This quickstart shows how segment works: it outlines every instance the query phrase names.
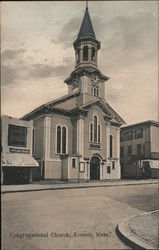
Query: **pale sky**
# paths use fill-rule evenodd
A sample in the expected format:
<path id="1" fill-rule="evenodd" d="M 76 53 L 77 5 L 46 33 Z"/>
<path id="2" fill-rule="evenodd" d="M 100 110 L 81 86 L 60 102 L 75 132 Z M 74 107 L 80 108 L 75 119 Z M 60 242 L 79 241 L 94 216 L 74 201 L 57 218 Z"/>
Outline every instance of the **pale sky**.
<path id="1" fill-rule="evenodd" d="M 2 113 L 14 117 L 21 117 L 40 105 L 57 98 L 63 95 L 67 94 L 67 86 L 64 81 L 74 69 L 74 50 L 72 44 L 76 38 L 82 21 L 85 10 L 85 1 L 21 1 L 1 2 L 2 18 L 2 43 L 1 47 L 2 73 L 1 87 L 2 93 Z M 100 70 L 110 78 L 106 83 L 106 100 L 127 123 L 130 124 L 147 120 L 157 120 L 158 108 L 158 8 L 158 1 L 88 1 L 89 11 L 97 39 L 101 42 L 101 50 L 99 51 L 98 64 Z"/>

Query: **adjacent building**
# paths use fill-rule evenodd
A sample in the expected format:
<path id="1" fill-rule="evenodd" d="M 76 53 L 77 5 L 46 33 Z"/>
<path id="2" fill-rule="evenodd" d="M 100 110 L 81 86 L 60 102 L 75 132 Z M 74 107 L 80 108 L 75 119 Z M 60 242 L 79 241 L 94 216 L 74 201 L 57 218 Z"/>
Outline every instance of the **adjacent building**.
<path id="1" fill-rule="evenodd" d="M 155 121 L 146 121 L 141 123 L 135 124 L 121 128 L 120 141 L 120 148 L 121 168 L 121 177 L 124 178 L 159 178 L 159 122 Z"/>
<path id="2" fill-rule="evenodd" d="M 120 167 L 120 126 L 125 123 L 123 119 L 112 108 L 107 102 L 105 98 L 106 85 L 109 78 L 102 73 L 98 68 L 98 52 L 100 49 L 100 43 L 96 38 L 87 6 L 77 39 L 72 43 L 75 51 L 75 68 L 65 81 L 68 87 L 68 94 L 62 97 L 45 104 L 25 115 L 22 119 L 26 121 L 33 120 L 34 136 L 33 154 L 40 162 L 39 178 L 46 179 L 55 179 L 77 181 L 116 179 L 120 179 L 121 174 Z"/>
<path id="3" fill-rule="evenodd" d="M 39 164 L 32 156 L 32 145 L 33 121 L 26 121 L 14 118 L 7 116 L 2 116 L 1 121 L 1 130 L 2 134 L 1 143 L 1 152 L 2 150 L 1 159 L 1 183 L 4 184 L 27 183 L 32 182 L 32 170 L 36 168 L 37 169 L 39 168 Z"/>

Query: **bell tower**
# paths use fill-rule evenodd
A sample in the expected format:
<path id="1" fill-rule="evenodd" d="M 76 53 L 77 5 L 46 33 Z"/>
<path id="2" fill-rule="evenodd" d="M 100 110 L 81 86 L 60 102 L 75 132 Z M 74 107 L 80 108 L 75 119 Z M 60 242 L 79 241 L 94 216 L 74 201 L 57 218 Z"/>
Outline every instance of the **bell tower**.
<path id="1" fill-rule="evenodd" d="M 79 105 L 84 104 L 93 99 L 98 98 L 105 99 L 105 83 L 109 78 L 101 73 L 101 72 L 98 68 L 98 51 L 100 48 L 100 42 L 96 38 L 96 37 L 91 20 L 88 8 L 88 4 L 86 4 L 86 8 L 82 23 L 77 37 L 75 41 L 74 40 L 73 45 L 75 52 L 75 67 L 74 71 L 69 75 L 71 76 L 64 81 L 68 86 L 68 92 L 71 93 L 78 91 L 80 92 L 80 100 Z"/>
<path id="2" fill-rule="evenodd" d="M 87 66 L 91 67 L 91 66 L 96 68 L 97 66 L 97 55 L 98 51 L 100 48 L 100 43 L 96 38 L 95 34 L 90 17 L 88 10 L 88 6 L 86 6 L 86 10 L 84 16 L 77 39 L 75 40 L 73 44 L 75 51 L 75 68 L 81 67 L 85 67 Z"/>

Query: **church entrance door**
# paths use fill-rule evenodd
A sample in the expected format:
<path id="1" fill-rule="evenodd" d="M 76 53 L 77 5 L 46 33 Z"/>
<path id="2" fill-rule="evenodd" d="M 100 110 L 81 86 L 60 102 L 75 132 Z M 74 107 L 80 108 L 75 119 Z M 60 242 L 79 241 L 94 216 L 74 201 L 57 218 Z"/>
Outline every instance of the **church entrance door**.
<path id="1" fill-rule="evenodd" d="M 93 157 L 92 158 L 90 164 L 90 180 L 100 180 L 100 161 L 99 157 L 95 156 Z"/>

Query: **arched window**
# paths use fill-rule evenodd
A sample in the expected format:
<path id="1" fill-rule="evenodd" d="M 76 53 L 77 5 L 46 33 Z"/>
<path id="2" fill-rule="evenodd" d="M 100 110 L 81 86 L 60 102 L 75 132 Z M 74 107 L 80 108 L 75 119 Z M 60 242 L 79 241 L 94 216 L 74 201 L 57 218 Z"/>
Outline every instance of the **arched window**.
<path id="1" fill-rule="evenodd" d="M 98 143 L 100 143 L 100 125 L 98 125 Z"/>
<path id="2" fill-rule="evenodd" d="M 99 95 L 99 90 L 97 86 L 96 93 L 97 98 Z"/>
<path id="3" fill-rule="evenodd" d="M 91 87 L 91 94 L 94 95 L 94 87 Z"/>
<path id="4" fill-rule="evenodd" d="M 97 142 L 97 116 L 94 116 L 94 142 Z"/>
<path id="5" fill-rule="evenodd" d="M 99 96 L 99 90 L 98 86 L 95 86 L 91 88 L 91 94 L 97 97 Z"/>
<path id="6" fill-rule="evenodd" d="M 56 152 L 59 154 L 66 154 L 67 148 L 67 137 L 66 139 L 67 135 L 67 130 L 65 126 L 62 126 L 58 125 L 56 131 L 57 139 Z"/>
<path id="7" fill-rule="evenodd" d="M 114 136 L 110 135 L 110 157 L 114 156 L 113 155 L 113 137 Z"/>
<path id="8" fill-rule="evenodd" d="M 94 87 L 94 96 L 96 96 L 96 87 Z"/>
<path id="9" fill-rule="evenodd" d="M 61 153 L 61 126 L 57 126 L 57 153 Z"/>
<path id="10" fill-rule="evenodd" d="M 62 130 L 62 153 L 65 154 L 66 152 L 66 127 L 63 127 Z"/>
<path id="11" fill-rule="evenodd" d="M 88 61 L 88 47 L 86 46 L 84 46 L 83 51 L 83 61 Z"/>
<path id="12" fill-rule="evenodd" d="M 92 61 L 95 61 L 95 49 L 96 48 L 92 47 L 92 51 L 91 58 Z"/>
<path id="13" fill-rule="evenodd" d="M 90 140 L 92 143 L 93 139 L 93 124 L 91 122 L 90 127 Z"/>
<path id="14" fill-rule="evenodd" d="M 98 119 L 96 115 L 93 117 L 93 122 L 90 123 L 90 142 L 99 143 L 101 143 L 101 126 L 98 122 Z"/>
<path id="15" fill-rule="evenodd" d="M 77 52 L 77 65 L 80 61 L 80 49 L 78 47 Z"/>

